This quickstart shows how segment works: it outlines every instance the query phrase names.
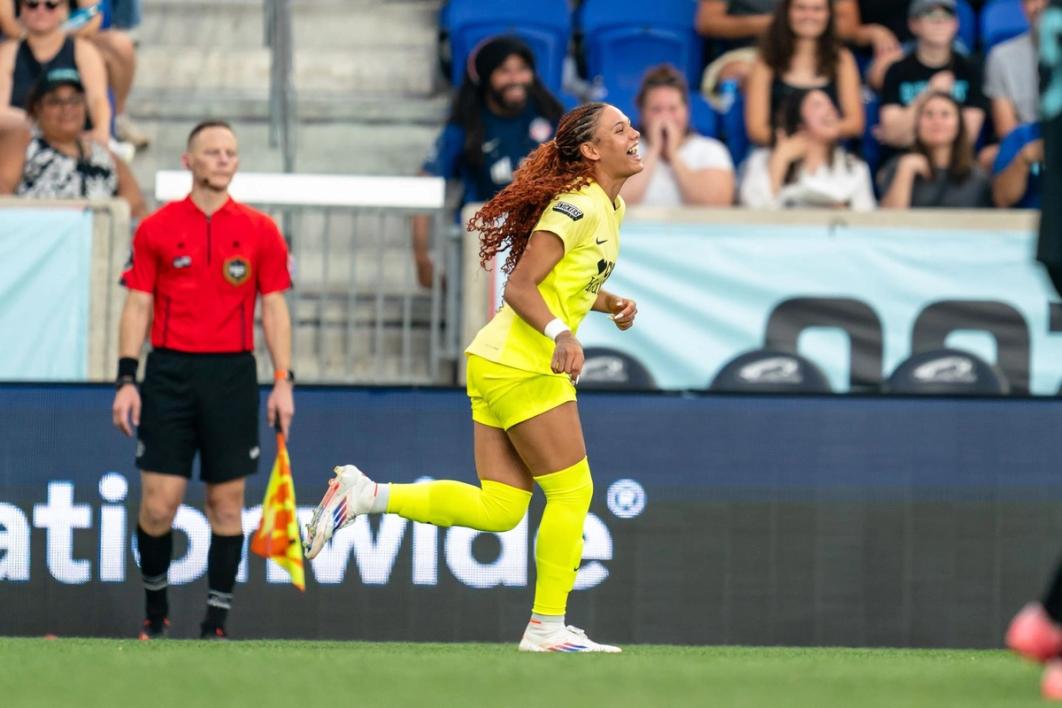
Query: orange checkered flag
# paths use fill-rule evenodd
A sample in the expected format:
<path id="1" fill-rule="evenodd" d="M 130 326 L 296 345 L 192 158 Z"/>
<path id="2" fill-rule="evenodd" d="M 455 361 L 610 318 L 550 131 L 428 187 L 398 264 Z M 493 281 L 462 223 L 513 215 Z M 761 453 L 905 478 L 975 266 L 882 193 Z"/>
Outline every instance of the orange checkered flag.
<path id="1" fill-rule="evenodd" d="M 305 590 L 305 578 L 301 538 L 299 532 L 294 488 L 289 457 L 284 436 L 277 431 L 277 457 L 272 470 L 262 506 L 261 520 L 251 540 L 251 549 L 255 554 L 273 560 L 291 575 L 292 583 L 300 590 Z"/>

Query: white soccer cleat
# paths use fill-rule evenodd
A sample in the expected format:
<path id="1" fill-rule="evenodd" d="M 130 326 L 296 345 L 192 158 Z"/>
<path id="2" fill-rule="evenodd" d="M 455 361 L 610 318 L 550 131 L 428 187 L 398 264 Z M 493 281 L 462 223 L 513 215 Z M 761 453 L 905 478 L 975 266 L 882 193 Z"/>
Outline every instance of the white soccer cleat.
<path id="1" fill-rule="evenodd" d="M 548 624 L 531 619 L 519 645 L 519 650 L 529 652 L 555 652 L 576 653 L 581 652 L 622 653 L 619 647 L 595 642 L 589 639 L 584 630 L 571 626 L 566 626 L 561 623 Z"/>
<path id="2" fill-rule="evenodd" d="M 370 479 L 354 465 L 335 466 L 335 477 L 329 481 L 326 493 L 314 512 L 312 519 L 306 526 L 306 536 L 304 540 L 304 554 L 308 560 L 316 557 L 333 534 L 340 529 L 353 523 L 357 516 L 370 512 L 377 492 L 377 484 Z"/>

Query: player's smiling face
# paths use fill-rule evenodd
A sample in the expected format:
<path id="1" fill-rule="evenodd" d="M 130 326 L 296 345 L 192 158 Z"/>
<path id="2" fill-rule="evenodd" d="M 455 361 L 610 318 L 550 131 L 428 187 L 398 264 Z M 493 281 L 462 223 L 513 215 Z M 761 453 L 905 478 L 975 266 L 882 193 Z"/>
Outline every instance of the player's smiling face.
<path id="1" fill-rule="evenodd" d="M 219 191 L 227 189 L 239 165 L 238 145 L 235 135 L 227 128 L 218 126 L 204 129 L 194 138 L 184 156 L 185 166 L 192 172 L 194 183 Z"/>
<path id="2" fill-rule="evenodd" d="M 608 105 L 599 114 L 592 144 L 584 144 L 591 149 L 583 151 L 586 156 L 597 161 L 597 169 L 610 177 L 624 179 L 640 172 L 643 168 L 642 161 L 637 151 L 640 134 L 632 125 L 628 117 L 616 107 Z"/>

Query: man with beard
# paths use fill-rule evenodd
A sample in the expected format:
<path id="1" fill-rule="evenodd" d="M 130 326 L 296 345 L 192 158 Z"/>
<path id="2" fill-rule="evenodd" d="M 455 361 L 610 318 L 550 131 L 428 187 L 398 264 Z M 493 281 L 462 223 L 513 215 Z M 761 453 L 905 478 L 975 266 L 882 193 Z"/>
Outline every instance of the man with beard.
<path id="1" fill-rule="evenodd" d="M 529 47 L 515 36 L 499 36 L 484 41 L 469 56 L 463 81 L 453 102 L 449 118 L 422 167 L 422 174 L 460 180 L 463 190 L 460 207 L 468 203 L 487 201 L 512 181 L 513 173 L 523 159 L 540 144 L 552 138 L 563 108 L 543 84 L 535 72 L 534 57 Z M 435 270 L 430 251 L 430 219 L 424 215 L 413 219 L 413 248 L 418 281 L 423 287 L 431 287 Z"/>

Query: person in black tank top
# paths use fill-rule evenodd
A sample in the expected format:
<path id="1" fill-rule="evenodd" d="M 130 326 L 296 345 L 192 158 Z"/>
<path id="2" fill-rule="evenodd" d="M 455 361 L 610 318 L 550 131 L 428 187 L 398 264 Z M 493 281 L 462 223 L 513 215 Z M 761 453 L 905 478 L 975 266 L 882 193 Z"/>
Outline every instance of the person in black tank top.
<path id="1" fill-rule="evenodd" d="M 12 78 L 10 104 L 20 108 L 27 108 L 27 100 L 33 89 L 41 77 L 53 69 L 68 69 L 77 70 L 74 49 L 75 45 L 74 38 L 67 36 L 64 41 L 58 53 L 48 60 L 42 62 L 35 57 L 29 44 L 24 40 L 20 41 L 17 50 Z"/>
<path id="2" fill-rule="evenodd" d="M 23 130 L 26 122 L 26 100 L 40 77 L 50 70 L 75 70 L 84 86 L 92 136 L 95 141 L 105 145 L 109 142 L 112 111 L 107 96 L 107 76 L 104 63 L 97 49 L 88 40 L 66 36 L 62 25 L 69 17 L 69 5 L 61 0 L 19 0 L 19 20 L 26 33 L 22 41 L 0 44 L 0 140 L 11 130 Z"/>
<path id="3" fill-rule="evenodd" d="M 748 137 L 752 142 L 762 145 L 770 143 L 772 138 L 771 125 L 786 96 L 800 90 L 822 90 L 839 109 L 841 139 L 861 136 L 864 128 L 864 113 L 859 73 L 851 52 L 842 46 L 836 31 L 835 11 L 831 0 L 780 0 L 768 30 L 761 37 L 758 56 L 747 79 L 745 120 Z"/>

